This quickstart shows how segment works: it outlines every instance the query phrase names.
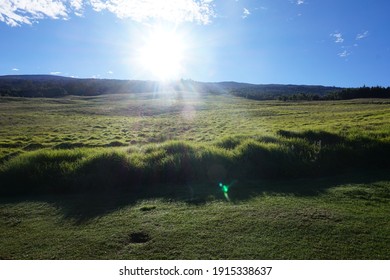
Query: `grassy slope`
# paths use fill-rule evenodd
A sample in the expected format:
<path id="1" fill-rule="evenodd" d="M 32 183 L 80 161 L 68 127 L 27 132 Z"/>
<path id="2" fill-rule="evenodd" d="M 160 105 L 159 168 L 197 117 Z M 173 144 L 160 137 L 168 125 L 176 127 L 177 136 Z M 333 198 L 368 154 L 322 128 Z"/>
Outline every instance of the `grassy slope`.
<path id="1" fill-rule="evenodd" d="M 386 169 L 373 174 L 365 172 L 362 177 L 354 174 L 338 179 L 311 179 L 287 181 L 239 181 L 230 191 L 235 203 L 226 203 L 213 182 L 208 183 L 171 185 L 153 189 L 153 193 L 140 196 L 108 188 L 104 194 L 48 196 L 21 197 L 2 199 L 0 209 L 0 258 L 46 259 L 125 258 L 191 258 L 317 259 L 389 259 L 389 180 Z M 155 99 L 151 94 L 138 97 L 131 95 L 100 96 L 95 98 L 35 99 L 2 98 L 0 104 L 0 155 L 3 159 L 3 168 L 23 166 L 23 162 L 32 163 L 34 158 L 44 159 L 34 172 L 42 170 L 44 179 L 48 170 L 74 176 L 86 162 L 89 168 L 101 167 L 102 175 L 99 180 L 105 179 L 105 163 L 93 160 L 95 155 L 119 155 L 127 160 L 132 156 L 140 162 L 153 162 L 170 143 L 161 146 L 149 144 L 172 140 L 187 140 L 190 147 L 204 147 L 231 157 L 235 152 L 216 147 L 228 137 L 247 146 L 246 137 L 256 137 L 261 143 L 268 137 L 284 142 L 289 143 L 291 131 L 304 133 L 309 130 L 333 133 L 357 145 L 362 137 L 377 149 L 389 143 L 390 119 L 390 102 L 374 100 L 308 103 L 257 102 L 222 96 L 161 96 Z M 89 149 L 54 151 L 49 148 L 80 147 Z M 276 135 L 279 130 L 287 131 L 287 135 Z M 131 143 L 130 157 L 125 146 Z M 311 141 L 311 149 L 316 149 L 316 143 Z M 124 148 L 95 148 L 121 146 Z M 299 141 L 294 133 L 293 141 Z M 26 174 L 22 167 L 19 172 Z M 268 148 L 276 148 L 268 143 Z"/>

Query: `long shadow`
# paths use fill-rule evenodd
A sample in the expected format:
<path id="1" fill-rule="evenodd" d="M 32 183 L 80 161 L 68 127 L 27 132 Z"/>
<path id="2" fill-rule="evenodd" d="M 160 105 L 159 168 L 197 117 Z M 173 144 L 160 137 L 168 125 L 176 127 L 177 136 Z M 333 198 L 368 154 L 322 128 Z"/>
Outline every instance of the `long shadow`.
<path id="1" fill-rule="evenodd" d="M 229 186 L 229 196 L 230 202 L 227 201 L 220 188 L 218 183 L 203 184 L 171 185 L 162 185 L 151 187 L 149 185 L 147 193 L 140 190 L 136 192 L 121 191 L 119 190 L 96 193 L 85 193 L 62 195 L 51 195 L 27 197 L 4 198 L 0 200 L 0 203 L 17 203 L 25 201 L 35 201 L 51 203 L 60 209 L 64 219 L 70 219 L 76 224 L 82 224 L 99 217 L 103 216 L 121 209 L 125 207 L 134 206 L 142 200 L 157 199 L 174 202 L 183 202 L 193 206 L 200 205 L 217 200 L 225 200 L 227 203 L 236 203 L 245 201 L 257 196 L 266 194 L 281 194 L 313 197 L 321 194 L 328 189 L 334 187 L 347 184 L 368 184 L 380 181 L 390 181 L 390 173 L 386 170 L 377 170 L 375 171 L 357 172 L 328 177 L 299 179 L 291 180 L 265 180 L 222 182 Z M 140 207 L 140 211 L 148 211 L 149 209 Z"/>
<path id="2" fill-rule="evenodd" d="M 314 178 L 302 178 L 290 180 L 259 180 L 244 182 L 231 188 L 232 193 L 231 196 L 235 200 L 240 201 L 245 200 L 251 197 L 261 195 L 266 193 L 269 194 L 286 194 L 303 197 L 311 197 L 323 194 L 326 191 L 331 188 L 343 185 L 352 184 L 370 184 L 381 181 L 390 181 L 390 172 L 386 169 L 380 169 L 382 170 L 356 171 L 339 175 Z"/>
<path id="3" fill-rule="evenodd" d="M 278 131 L 279 138 L 272 141 L 280 141 L 280 149 L 270 150 L 262 145 L 265 139 L 259 139 L 256 145 L 250 143 L 242 148 L 233 162 L 227 158 L 211 152 L 201 160 L 194 155 L 196 147 L 184 143 L 166 145 L 162 152 L 178 159 L 179 164 L 173 163 L 163 168 L 152 161 L 147 164 L 150 168 L 138 169 L 130 165 L 125 155 L 113 153 L 103 154 L 82 166 L 72 178 L 62 177 L 61 168 L 63 162 L 71 163 L 79 158 L 75 155 L 63 153 L 53 158 L 44 154 L 39 154 L 26 166 L 19 167 L 0 174 L 2 185 L 13 186 L 2 190 L 14 192 L 15 198 L 2 198 L 0 202 L 43 201 L 57 205 L 65 218 L 81 223 L 148 199 L 159 199 L 184 202 L 193 205 L 199 205 L 216 200 L 228 200 L 233 203 L 243 201 L 265 193 L 288 194 L 299 196 L 315 196 L 330 188 L 345 184 L 368 184 L 383 180 L 390 181 L 389 165 L 390 144 L 366 138 L 348 139 L 338 135 L 322 131 L 308 131 L 304 132 Z M 226 166 L 226 172 L 210 171 L 212 166 Z M 224 195 L 219 184 L 228 186 L 228 193 Z M 25 194 L 33 190 L 36 196 L 29 196 Z M 215 181 L 225 177 L 226 182 Z M 189 183 L 197 180 L 204 183 Z M 162 186 L 155 184 L 165 182 Z M 42 175 L 41 169 L 46 170 Z"/>

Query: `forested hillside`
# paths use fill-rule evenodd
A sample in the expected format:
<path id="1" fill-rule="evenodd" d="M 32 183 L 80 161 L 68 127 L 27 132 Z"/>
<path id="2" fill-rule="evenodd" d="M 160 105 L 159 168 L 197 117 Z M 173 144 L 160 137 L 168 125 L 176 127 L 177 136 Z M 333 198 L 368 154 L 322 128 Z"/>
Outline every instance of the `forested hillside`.
<path id="1" fill-rule="evenodd" d="M 46 75 L 21 75 L 19 76 L 0 76 L 0 96 L 29 97 L 59 97 L 68 95 L 85 96 L 94 96 L 106 94 L 129 93 L 142 93 L 168 90 L 197 92 L 204 94 L 227 94 L 248 99 L 259 100 L 280 100 L 284 101 L 309 100 L 341 100 L 361 98 L 390 98 L 390 87 L 375 87 L 345 88 L 309 85 L 282 85 L 278 84 L 258 85 L 245 83 L 229 82 L 209 83 L 199 82 L 191 80 L 182 80 L 162 83 L 155 81 L 127 80 L 99 79 L 80 79 L 65 77 Z"/>
<path id="2" fill-rule="evenodd" d="M 223 94 L 229 94 L 250 99 L 276 99 L 281 96 L 289 96 L 300 93 L 323 95 L 341 90 L 341 88 L 317 86 L 295 85 L 257 85 L 245 83 L 230 82 L 208 83 L 199 82 L 191 80 L 182 80 L 166 83 L 162 83 L 154 81 L 124 80 L 100 79 L 80 79 L 56 76 L 44 75 L 22 75 L 18 76 L 0 76 L 0 96 L 37 97 L 59 97 L 67 95 L 88 96 L 93 96 L 105 94 L 126 93 L 136 93 L 151 92 L 161 90 L 190 91 L 195 91 L 200 93 Z"/>

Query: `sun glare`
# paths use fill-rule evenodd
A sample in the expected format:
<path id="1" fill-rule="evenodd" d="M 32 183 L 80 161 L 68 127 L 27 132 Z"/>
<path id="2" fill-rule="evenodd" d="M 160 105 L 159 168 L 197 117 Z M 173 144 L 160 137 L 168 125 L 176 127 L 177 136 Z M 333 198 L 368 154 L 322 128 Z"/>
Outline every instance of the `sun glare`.
<path id="1" fill-rule="evenodd" d="M 139 54 L 139 63 L 143 69 L 156 79 L 161 80 L 170 80 L 180 78 L 183 71 L 183 63 L 185 52 L 185 48 L 183 40 L 174 30 L 168 30 L 161 28 L 156 28 L 146 36 L 142 46 L 140 47 Z"/>

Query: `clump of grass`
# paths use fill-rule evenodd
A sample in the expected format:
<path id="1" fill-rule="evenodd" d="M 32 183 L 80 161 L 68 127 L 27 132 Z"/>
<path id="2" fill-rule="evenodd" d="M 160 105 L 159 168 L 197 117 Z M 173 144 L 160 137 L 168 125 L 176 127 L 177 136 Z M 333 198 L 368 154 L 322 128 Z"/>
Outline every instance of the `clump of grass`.
<path id="1" fill-rule="evenodd" d="M 1 165 L 0 178 L 3 183 L 0 193 L 23 193 L 68 192 L 115 190 L 147 191 L 151 186 L 161 184 L 215 183 L 236 180 L 282 178 L 296 178 L 335 174 L 356 169 L 364 169 L 381 168 L 390 166 L 390 143 L 366 138 L 349 138 L 324 132 L 291 132 L 283 131 L 273 141 L 260 137 L 255 138 L 233 137 L 213 145 L 197 144 L 184 141 L 171 141 L 161 144 L 151 144 L 137 148 L 126 149 L 114 148 L 83 148 L 67 150 L 43 150 L 26 153 L 15 157 Z"/>
<path id="2" fill-rule="evenodd" d="M 3 183 L 1 190 L 2 193 L 24 194 L 29 193 L 61 192 L 63 188 L 69 181 L 74 170 L 77 169 L 82 160 L 86 155 L 85 151 L 74 149 L 76 150 L 40 150 L 22 154 L 12 158 L 0 166 L 0 178 Z"/>
<path id="3" fill-rule="evenodd" d="M 231 136 L 227 136 L 229 137 L 224 137 L 218 141 L 217 141 L 215 145 L 218 147 L 230 150 L 235 148 L 243 141 L 241 140 L 245 137 Z"/>
<path id="4" fill-rule="evenodd" d="M 88 145 L 78 142 L 74 143 L 68 142 L 62 142 L 58 144 L 53 147 L 55 149 L 71 149 L 84 147 L 88 146 Z"/>
<path id="5" fill-rule="evenodd" d="M 36 150 L 44 148 L 45 146 L 41 144 L 37 143 L 31 143 L 26 146 L 22 148 L 24 149 L 22 150 Z"/>
<path id="6" fill-rule="evenodd" d="M 127 143 L 126 143 L 119 141 L 113 141 L 109 143 L 105 146 L 110 147 L 120 147 L 127 146 Z"/>
<path id="7" fill-rule="evenodd" d="M 145 172 L 144 176 L 148 183 L 182 183 L 208 181 L 210 180 L 210 169 L 214 165 L 218 164 L 223 165 L 227 165 L 229 161 L 226 151 L 213 146 L 198 145 L 183 141 L 169 141 L 161 145 L 150 145 L 145 148 L 145 154 L 138 159 L 144 163 L 142 165 L 144 170 L 140 172 Z"/>
<path id="8" fill-rule="evenodd" d="M 122 150 L 102 149 L 96 153 L 85 157 L 78 167 L 71 175 L 72 179 L 72 185 L 75 191 L 99 191 L 130 187 L 132 185 L 131 168 L 126 152 Z"/>

